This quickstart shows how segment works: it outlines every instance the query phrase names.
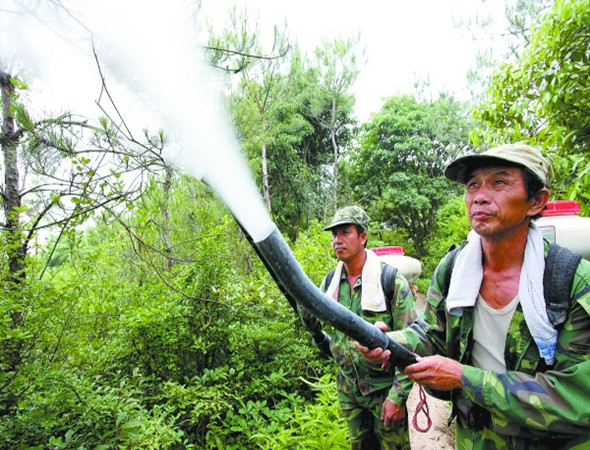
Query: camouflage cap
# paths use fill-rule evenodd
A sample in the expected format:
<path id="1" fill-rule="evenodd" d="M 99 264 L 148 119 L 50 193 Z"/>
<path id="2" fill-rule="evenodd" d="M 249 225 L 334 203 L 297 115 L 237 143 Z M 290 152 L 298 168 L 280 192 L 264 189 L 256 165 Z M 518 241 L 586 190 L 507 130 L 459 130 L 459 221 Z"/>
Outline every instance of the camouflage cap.
<path id="1" fill-rule="evenodd" d="M 550 163 L 539 150 L 531 146 L 524 144 L 506 144 L 501 146 L 490 149 L 482 153 L 469 155 L 459 158 L 449 164 L 446 168 L 444 174 L 448 179 L 464 184 L 467 182 L 467 178 L 475 169 L 495 165 L 503 166 L 508 162 L 528 169 L 547 187 L 554 175 L 553 169 Z"/>
<path id="2" fill-rule="evenodd" d="M 365 232 L 368 232 L 368 228 L 369 218 L 367 214 L 361 207 L 357 206 L 347 206 L 337 210 L 331 222 L 332 223 L 323 229 L 327 231 L 337 226 L 347 224 L 355 224 L 361 226 Z"/>

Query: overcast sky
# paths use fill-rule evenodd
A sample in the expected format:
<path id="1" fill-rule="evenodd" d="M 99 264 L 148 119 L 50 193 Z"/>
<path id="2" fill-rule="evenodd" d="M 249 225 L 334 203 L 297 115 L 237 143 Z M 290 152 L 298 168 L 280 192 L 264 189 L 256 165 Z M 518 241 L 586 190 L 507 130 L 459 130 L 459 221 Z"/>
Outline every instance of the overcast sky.
<path id="1" fill-rule="evenodd" d="M 458 24 L 490 15 L 500 28 L 504 17 L 504 0 L 369 0 L 362 2 L 355 0 L 202 0 L 200 17 L 206 17 L 218 26 L 225 23 L 232 4 L 241 10 L 246 6 L 252 21 L 258 20 L 261 34 L 269 34 L 274 25 L 282 25 L 286 20 L 288 33 L 308 54 L 325 39 L 345 38 L 359 31 L 368 59 L 352 89 L 357 96 L 357 114 L 362 121 L 368 119 L 370 113 L 380 110 L 383 98 L 399 93 L 413 92 L 416 80 L 429 80 L 431 94 L 435 95 L 442 90 L 450 92 L 460 99 L 467 96 L 467 71 L 475 66 L 477 49 L 489 45 L 489 36 L 480 34 L 474 42 L 469 29 Z M 78 78 L 96 84 L 97 75 L 93 60 L 86 49 L 85 57 L 75 49 L 82 34 L 80 30 L 73 32 L 56 23 L 52 17 L 44 16 L 53 28 L 41 25 L 33 19 L 20 17 L 18 21 L 0 8 L 0 42 L 3 59 L 10 60 L 12 50 L 40 78 L 52 78 L 51 88 L 37 83 L 50 97 L 52 91 L 59 99 L 59 83 L 64 82 L 70 92 L 74 91 L 68 75 L 82 74 Z M 114 17 L 122 17 L 131 36 L 138 20 L 142 20 L 141 10 L 135 9 L 137 4 L 145 5 L 143 13 L 147 13 L 153 0 L 138 2 L 127 0 L 123 2 L 109 1 L 61 2 L 83 16 L 89 12 L 81 9 L 83 5 L 99 4 L 107 24 Z M 24 45 L 32 30 L 41 37 Z M 3 0 L 7 6 L 18 1 Z M 91 16 L 93 20 L 100 14 L 94 11 Z M 29 48 L 29 59 L 22 51 Z M 75 94 L 73 101 L 80 100 L 80 94 Z M 15 36 L 20 42 L 14 46 Z"/>
<path id="2" fill-rule="evenodd" d="M 234 3 L 240 11 L 246 5 L 250 16 L 259 18 L 261 33 L 269 31 L 274 24 L 281 24 L 286 20 L 289 34 L 309 53 L 325 39 L 344 38 L 360 31 L 368 62 L 362 69 L 353 90 L 357 95 L 357 113 L 362 120 L 366 120 L 370 113 L 380 110 L 383 98 L 399 93 L 413 93 L 416 80 L 430 80 L 430 94 L 436 95 L 442 90 L 453 93 L 459 98 L 467 98 L 467 73 L 470 68 L 475 68 L 477 49 L 490 44 L 490 35 L 481 33 L 475 42 L 465 24 L 470 20 L 491 16 L 496 23 L 495 30 L 504 25 L 504 1 L 455 0 L 369 0 L 362 2 L 355 0 L 300 0 L 296 1 L 266 0 L 202 0 L 202 13 L 212 18 L 214 22 L 220 21 Z"/>
<path id="3" fill-rule="evenodd" d="M 452 93 L 459 98 L 467 97 L 467 71 L 475 66 L 477 49 L 489 45 L 489 36 L 480 34 L 474 42 L 468 28 L 456 25 L 490 14 L 499 25 L 504 15 L 504 0 L 369 0 L 362 2 L 355 0 L 202 0 L 200 17 L 206 17 L 219 26 L 225 23 L 231 6 L 235 4 L 240 11 L 246 5 L 252 21 L 258 20 L 261 34 L 270 34 L 273 26 L 286 22 L 289 35 L 309 54 L 326 39 L 345 38 L 360 31 L 368 62 L 361 70 L 353 89 L 357 99 L 356 111 L 360 120 L 368 120 L 370 113 L 380 110 L 383 98 L 400 93 L 413 93 L 416 80 L 429 80 L 431 94 L 436 95 L 442 90 Z M 43 90 L 43 96 L 50 102 L 63 102 L 85 112 L 81 104 L 93 106 L 99 91 L 99 79 L 89 46 L 84 44 L 84 31 L 67 14 L 61 14 L 59 21 L 40 6 L 27 15 L 18 17 L 5 11 L 27 2 L 15 0 L 2 0 L 0 11 L 0 53 L 6 64 L 15 59 L 26 68 L 28 74 L 35 79 L 34 88 Z M 78 17 L 87 17 L 104 29 L 119 20 L 130 38 L 134 35 L 138 22 L 148 18 L 150 10 L 163 3 L 157 0 L 132 1 L 87 0 L 83 2 L 62 0 Z M 154 62 L 159 56 L 154 48 L 153 54 Z M 124 35 L 118 42 L 129 41 Z M 96 20 L 102 14 L 103 22 Z"/>

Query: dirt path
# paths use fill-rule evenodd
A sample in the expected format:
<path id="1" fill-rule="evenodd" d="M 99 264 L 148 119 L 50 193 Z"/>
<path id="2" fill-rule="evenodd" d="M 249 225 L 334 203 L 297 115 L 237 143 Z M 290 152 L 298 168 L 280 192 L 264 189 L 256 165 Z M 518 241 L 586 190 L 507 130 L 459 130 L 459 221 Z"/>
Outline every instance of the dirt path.
<path id="1" fill-rule="evenodd" d="M 412 449 L 427 449 L 431 450 L 444 449 L 453 449 L 455 445 L 454 432 L 454 423 L 449 427 L 447 424 L 451 409 L 450 403 L 445 401 L 439 400 L 427 394 L 426 395 L 429 414 L 432 422 L 432 426 L 428 432 L 423 433 L 417 430 L 413 427 L 412 422 L 419 400 L 419 387 L 414 385 L 407 402 L 410 426 L 410 439 Z M 417 292 L 416 297 L 416 308 L 419 312 L 423 310 L 425 306 L 425 295 Z M 426 426 L 427 420 L 423 412 L 420 412 L 417 418 L 418 425 L 422 428 Z"/>
<path id="2" fill-rule="evenodd" d="M 444 449 L 453 449 L 455 444 L 454 435 L 454 423 L 448 428 L 447 423 L 451 411 L 449 402 L 439 400 L 427 394 L 427 402 L 429 413 L 432 423 L 430 430 L 424 433 L 417 430 L 413 427 L 412 422 L 419 399 L 419 389 L 417 385 L 414 385 L 407 402 L 410 426 L 410 439 L 412 449 L 427 449 L 431 450 Z M 426 426 L 427 420 L 423 412 L 420 412 L 417 418 L 418 425 L 422 428 Z"/>

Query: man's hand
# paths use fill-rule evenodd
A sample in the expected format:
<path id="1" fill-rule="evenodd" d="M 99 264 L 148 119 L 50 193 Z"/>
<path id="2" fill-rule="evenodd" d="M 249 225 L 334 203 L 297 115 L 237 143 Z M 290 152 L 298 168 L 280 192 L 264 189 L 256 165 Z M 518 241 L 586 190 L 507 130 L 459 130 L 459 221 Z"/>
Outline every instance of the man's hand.
<path id="1" fill-rule="evenodd" d="M 375 365 L 386 365 L 388 361 L 391 354 L 389 350 L 378 347 L 373 349 L 369 349 L 361 345 L 357 341 L 356 347 L 362 354 L 367 363 Z"/>
<path id="2" fill-rule="evenodd" d="M 386 398 L 382 404 L 381 419 L 384 423 L 385 429 L 389 430 L 394 429 L 401 425 L 406 415 L 406 411 L 404 406 L 398 406 Z"/>
<path id="3" fill-rule="evenodd" d="M 460 388 L 462 387 L 462 369 L 463 365 L 455 360 L 438 355 L 434 356 L 422 357 L 417 357 L 418 362 L 406 367 L 403 373 L 409 376 L 415 382 L 426 387 L 438 390 L 445 391 Z"/>
<path id="4" fill-rule="evenodd" d="M 389 350 L 378 347 L 373 349 L 369 349 L 356 342 L 356 347 L 362 354 L 364 358 L 369 364 L 383 366 L 387 365 L 388 360 L 391 354 Z M 375 323 L 376 327 L 383 331 L 387 331 L 388 327 L 384 322 L 379 321 Z"/>

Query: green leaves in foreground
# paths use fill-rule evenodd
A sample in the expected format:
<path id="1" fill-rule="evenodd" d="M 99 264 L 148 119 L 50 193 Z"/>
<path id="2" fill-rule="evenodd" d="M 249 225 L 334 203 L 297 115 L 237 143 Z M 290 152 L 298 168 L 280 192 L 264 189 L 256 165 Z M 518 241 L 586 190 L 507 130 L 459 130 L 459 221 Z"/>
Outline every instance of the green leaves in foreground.
<path id="1" fill-rule="evenodd" d="M 316 401 L 298 405 L 296 400 L 292 402 L 293 407 L 288 416 L 289 420 L 285 422 L 283 427 L 275 430 L 262 429 L 251 437 L 251 441 L 256 443 L 260 448 L 281 450 L 287 448 L 299 448 L 323 450 L 345 449 L 350 447 L 347 441 L 347 429 L 336 399 L 336 384 L 332 375 L 324 375 L 315 385 L 305 381 L 317 392 Z"/>

